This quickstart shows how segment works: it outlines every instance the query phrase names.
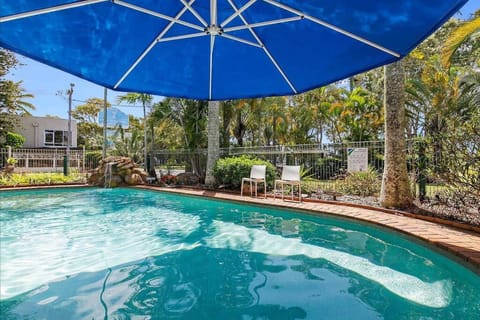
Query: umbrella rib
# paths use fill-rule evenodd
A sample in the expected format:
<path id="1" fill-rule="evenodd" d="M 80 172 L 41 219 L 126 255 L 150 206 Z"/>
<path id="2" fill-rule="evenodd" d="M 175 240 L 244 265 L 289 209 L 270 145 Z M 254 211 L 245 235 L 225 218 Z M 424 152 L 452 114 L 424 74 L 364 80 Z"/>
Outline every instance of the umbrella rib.
<path id="1" fill-rule="evenodd" d="M 261 40 L 253 29 L 251 23 L 250 25 L 246 19 L 245 19 L 241 13 L 240 12 L 239 16 L 242 21 L 249 30 L 270 60 L 284 79 L 295 94 L 298 92 L 277 62 L 266 47 L 264 43 Z M 237 11 L 236 7 L 232 0 L 228 0 L 229 3 L 235 11 Z"/>
<path id="2" fill-rule="evenodd" d="M 238 10 L 235 10 L 235 13 L 233 14 L 222 22 L 220 25 L 223 27 L 224 27 L 235 18 L 241 14 L 241 13 L 247 9 L 257 1 L 258 0 L 251 0 L 248 2 Z"/>
<path id="3" fill-rule="evenodd" d="M 207 23 L 195 9 L 188 3 L 184 0 L 180 0 L 185 7 L 193 14 L 204 27 L 207 27 L 208 25 Z"/>
<path id="4" fill-rule="evenodd" d="M 300 20 L 304 18 L 301 16 L 295 16 L 295 17 L 280 19 L 273 20 L 256 23 L 242 25 L 228 28 L 223 28 L 224 32 L 230 32 L 247 29 L 266 26 L 284 23 Z"/>
<path id="5" fill-rule="evenodd" d="M 315 17 L 306 14 L 298 10 L 286 5 L 280 3 L 274 0 L 263 0 L 263 1 L 280 8 L 303 17 L 311 21 L 351 38 L 363 43 L 374 48 L 389 54 L 397 58 L 399 58 L 401 55 L 396 52 L 382 46 L 376 43 L 354 34 L 331 24 Z"/>
<path id="6" fill-rule="evenodd" d="M 113 88 L 116 89 L 142 60 L 168 31 L 173 26 L 175 22 L 174 21 L 170 21 L 169 23 L 159 34 L 142 53 L 136 60 L 122 76 L 119 80 L 114 86 Z M 175 17 L 175 19 L 179 19 L 186 11 L 187 9 L 185 6 L 183 9 L 179 11 Z M 191 0 L 189 4 L 189 5 L 193 4 L 196 0 Z"/>
<path id="7" fill-rule="evenodd" d="M 159 42 L 166 42 L 178 40 L 187 39 L 204 36 L 206 36 L 208 35 L 204 32 L 198 32 L 200 33 L 186 34 L 184 35 L 174 36 L 166 38 L 157 38 L 156 41 Z"/>
<path id="8" fill-rule="evenodd" d="M 246 44 L 250 45 L 251 46 L 262 48 L 262 45 L 257 43 L 252 42 L 241 38 L 224 33 L 218 36 L 224 37 L 235 41 L 237 41 Z"/>
<path id="9" fill-rule="evenodd" d="M 40 15 L 59 11 L 66 10 L 83 6 L 110 1 L 108 0 L 85 0 L 82 1 L 66 4 L 54 6 L 50 7 L 26 12 L 2 17 L 0 17 L 0 23 L 5 22 L 11 21 L 24 18 Z"/>
<path id="10" fill-rule="evenodd" d="M 174 21 L 170 21 L 169 23 L 159 35 L 156 39 L 157 41 L 161 39 L 171 28 L 175 23 Z M 180 10 L 175 17 L 175 19 L 180 19 L 181 16 L 187 11 L 187 7 L 186 6 Z M 191 6 L 195 1 L 196 0 L 192 0 L 187 4 Z"/>
<path id="11" fill-rule="evenodd" d="M 136 60 L 122 76 L 118 81 L 113 87 L 115 89 L 119 88 L 118 87 L 133 70 L 143 59 L 152 49 L 156 44 L 157 43 L 157 39 L 155 39 L 142 53 Z"/>
<path id="12" fill-rule="evenodd" d="M 114 3 L 124 7 L 153 16 L 172 22 L 180 24 L 200 31 L 204 31 L 204 27 L 194 24 L 166 15 L 138 6 L 125 2 L 121 0 L 110 0 Z"/>

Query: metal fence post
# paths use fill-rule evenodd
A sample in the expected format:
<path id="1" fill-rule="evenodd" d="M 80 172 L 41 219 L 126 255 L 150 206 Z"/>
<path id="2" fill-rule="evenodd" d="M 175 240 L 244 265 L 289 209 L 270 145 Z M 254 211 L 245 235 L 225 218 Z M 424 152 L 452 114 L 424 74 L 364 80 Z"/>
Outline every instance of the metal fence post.
<path id="1" fill-rule="evenodd" d="M 54 150 L 53 166 L 55 172 L 56 172 L 57 162 L 57 149 Z"/>
<path id="2" fill-rule="evenodd" d="M 82 173 L 85 173 L 85 163 L 86 155 L 85 146 L 83 146 L 83 148 L 82 153 L 83 151 L 82 158 Z"/>
<path id="3" fill-rule="evenodd" d="M 418 177 L 419 195 L 419 199 L 420 201 L 424 201 L 426 197 L 426 185 L 427 180 L 426 176 L 427 162 L 427 158 L 425 154 L 425 142 L 423 141 L 418 141 L 417 144 L 418 148 L 417 159 Z"/>

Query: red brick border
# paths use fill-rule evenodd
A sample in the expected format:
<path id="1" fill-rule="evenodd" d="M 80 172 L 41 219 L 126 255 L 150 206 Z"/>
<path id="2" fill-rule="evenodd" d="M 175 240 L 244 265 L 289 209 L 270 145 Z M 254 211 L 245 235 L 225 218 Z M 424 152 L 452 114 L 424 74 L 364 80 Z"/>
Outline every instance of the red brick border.
<path id="1" fill-rule="evenodd" d="M 312 214 L 328 214 L 361 221 L 385 227 L 421 240 L 449 254 L 454 258 L 474 271 L 480 274 L 480 232 L 473 225 L 471 230 L 466 230 L 462 224 L 452 223 L 439 219 L 427 219 L 423 216 L 391 210 L 375 208 L 330 201 L 312 202 L 306 202 L 282 201 L 281 199 L 244 197 L 231 193 L 198 189 L 170 188 L 145 185 L 137 188 L 195 196 L 206 197 L 230 201 L 249 203 L 259 205 L 299 210 Z"/>

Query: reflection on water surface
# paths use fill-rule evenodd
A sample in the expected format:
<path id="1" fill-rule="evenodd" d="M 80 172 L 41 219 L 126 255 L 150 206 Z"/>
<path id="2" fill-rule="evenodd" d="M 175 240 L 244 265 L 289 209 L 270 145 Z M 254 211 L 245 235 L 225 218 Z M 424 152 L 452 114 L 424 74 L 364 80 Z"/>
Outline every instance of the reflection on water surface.
<path id="1" fill-rule="evenodd" d="M 80 191 L 18 192 L 0 195 L 1 274 L 2 292 L 1 310 L 8 318 L 61 319 L 120 319 L 137 318 L 146 319 L 319 319 L 372 319 L 451 318 L 474 319 L 480 311 L 480 281 L 478 276 L 429 250 L 397 236 L 372 228 L 329 218 L 323 219 L 268 209 L 143 191 L 122 189 L 108 190 L 89 189 Z"/>

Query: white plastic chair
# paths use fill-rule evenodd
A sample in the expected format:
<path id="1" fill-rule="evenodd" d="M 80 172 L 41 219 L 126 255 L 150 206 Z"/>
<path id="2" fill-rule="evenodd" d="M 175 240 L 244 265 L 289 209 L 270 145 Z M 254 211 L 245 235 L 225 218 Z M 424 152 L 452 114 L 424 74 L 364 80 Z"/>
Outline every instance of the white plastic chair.
<path id="1" fill-rule="evenodd" d="M 266 165 L 253 165 L 250 172 L 250 177 L 248 178 L 242 178 L 241 189 L 241 196 L 243 196 L 243 188 L 244 182 L 249 182 L 250 184 L 250 194 L 252 197 L 252 184 L 256 185 L 255 186 L 255 197 L 257 197 L 257 193 L 258 183 L 263 183 L 264 185 L 265 197 L 266 199 L 266 177 L 265 179 L 266 171 Z"/>
<path id="2" fill-rule="evenodd" d="M 276 197 L 277 189 L 277 184 L 281 184 L 282 201 L 284 198 L 284 185 L 291 185 L 291 192 L 292 202 L 294 199 L 294 186 L 298 186 L 299 199 L 300 203 L 302 199 L 301 190 L 301 179 L 300 174 L 301 166 L 290 166 L 284 165 L 282 171 L 282 175 L 280 180 L 275 180 L 274 185 L 274 198 Z"/>

